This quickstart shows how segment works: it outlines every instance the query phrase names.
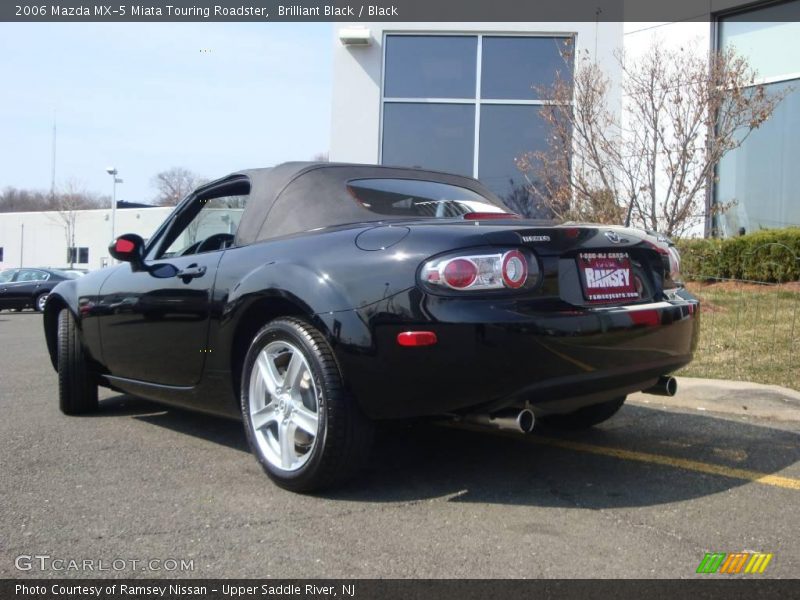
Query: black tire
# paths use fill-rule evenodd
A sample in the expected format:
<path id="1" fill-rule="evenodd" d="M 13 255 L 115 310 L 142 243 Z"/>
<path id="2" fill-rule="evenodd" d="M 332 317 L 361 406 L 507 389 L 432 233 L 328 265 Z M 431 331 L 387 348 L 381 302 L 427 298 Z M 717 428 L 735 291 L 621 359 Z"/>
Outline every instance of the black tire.
<path id="1" fill-rule="evenodd" d="M 95 411 L 98 406 L 98 388 L 96 380 L 88 368 L 84 350 L 72 315 L 69 310 L 64 309 L 59 313 L 58 322 L 58 371 L 59 405 L 61 412 L 67 415 L 77 415 L 89 413 Z"/>
<path id="2" fill-rule="evenodd" d="M 295 318 L 279 318 L 270 322 L 258 332 L 251 343 L 244 361 L 241 382 L 241 407 L 247 439 L 253 453 L 268 476 L 280 487 L 296 492 L 311 492 L 339 484 L 357 473 L 368 458 L 373 436 L 373 425 L 363 414 L 352 397 L 346 393 L 342 375 L 332 349 L 323 335 L 309 323 Z M 259 447 L 250 414 L 250 381 L 255 362 L 262 350 L 272 342 L 286 342 L 297 348 L 305 359 L 317 393 L 318 430 L 313 446 L 305 463 L 295 470 L 287 471 L 273 465 Z"/>
<path id="3" fill-rule="evenodd" d="M 557 414 L 541 417 L 540 421 L 546 425 L 555 428 L 569 430 L 574 430 L 585 429 L 601 423 L 609 419 L 616 414 L 623 405 L 626 399 L 625 395 L 603 403 L 587 406 L 580 409 L 572 413 L 564 414 Z"/>
<path id="4" fill-rule="evenodd" d="M 35 297 L 33 307 L 35 311 L 40 312 L 44 312 L 44 304 L 50 292 L 43 292 Z"/>

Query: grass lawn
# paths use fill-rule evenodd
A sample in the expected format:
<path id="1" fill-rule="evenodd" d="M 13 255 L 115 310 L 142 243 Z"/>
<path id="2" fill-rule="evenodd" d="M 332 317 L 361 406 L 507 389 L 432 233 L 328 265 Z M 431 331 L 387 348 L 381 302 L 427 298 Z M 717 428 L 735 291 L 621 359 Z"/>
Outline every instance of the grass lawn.
<path id="1" fill-rule="evenodd" d="M 711 283 L 688 283 L 687 288 L 701 300 L 700 338 L 694 361 L 678 373 L 679 375 L 748 381 L 780 385 L 800 390 L 800 286 L 796 284 L 765 286 L 732 282 Z"/>

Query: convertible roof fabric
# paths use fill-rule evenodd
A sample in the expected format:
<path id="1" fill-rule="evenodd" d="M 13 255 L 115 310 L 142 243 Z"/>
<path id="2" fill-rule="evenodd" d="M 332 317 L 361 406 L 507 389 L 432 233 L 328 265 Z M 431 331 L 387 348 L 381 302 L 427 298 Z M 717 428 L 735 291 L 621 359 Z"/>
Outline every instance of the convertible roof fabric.
<path id="1" fill-rule="evenodd" d="M 378 215 L 360 205 L 347 191 L 347 182 L 354 179 L 383 178 L 411 179 L 445 183 L 467 188 L 504 208 L 503 202 L 475 179 L 451 174 L 415 169 L 353 164 L 301 162 L 289 162 L 270 168 L 246 170 L 235 173 L 225 179 L 245 175 L 251 182 L 250 196 L 236 235 L 236 245 L 244 245 L 271 238 L 332 226 L 354 223 L 394 220 L 391 216 Z"/>

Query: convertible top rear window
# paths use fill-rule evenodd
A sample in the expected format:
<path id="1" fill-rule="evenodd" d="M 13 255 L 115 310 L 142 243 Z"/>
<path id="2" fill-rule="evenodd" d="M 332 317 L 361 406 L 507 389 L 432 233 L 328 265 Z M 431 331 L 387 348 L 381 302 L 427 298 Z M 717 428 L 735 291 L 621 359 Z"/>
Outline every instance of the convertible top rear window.
<path id="1" fill-rule="evenodd" d="M 412 179 L 381 178 L 352 180 L 348 182 L 348 191 L 359 204 L 370 211 L 381 215 L 428 218 L 450 218 L 459 217 L 469 213 L 506 212 L 505 208 L 497 205 L 487 198 L 467 188 L 444 183 Z"/>

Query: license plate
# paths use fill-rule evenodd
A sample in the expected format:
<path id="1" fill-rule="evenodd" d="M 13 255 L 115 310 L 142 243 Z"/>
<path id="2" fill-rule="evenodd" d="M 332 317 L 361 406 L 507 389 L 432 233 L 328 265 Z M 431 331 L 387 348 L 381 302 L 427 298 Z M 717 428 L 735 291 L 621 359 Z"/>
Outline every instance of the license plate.
<path id="1" fill-rule="evenodd" d="M 586 299 L 595 302 L 609 302 L 623 300 L 635 299 L 639 297 L 633 277 L 630 259 L 626 253 L 614 253 L 598 252 L 596 253 L 580 253 L 577 260 Z"/>

